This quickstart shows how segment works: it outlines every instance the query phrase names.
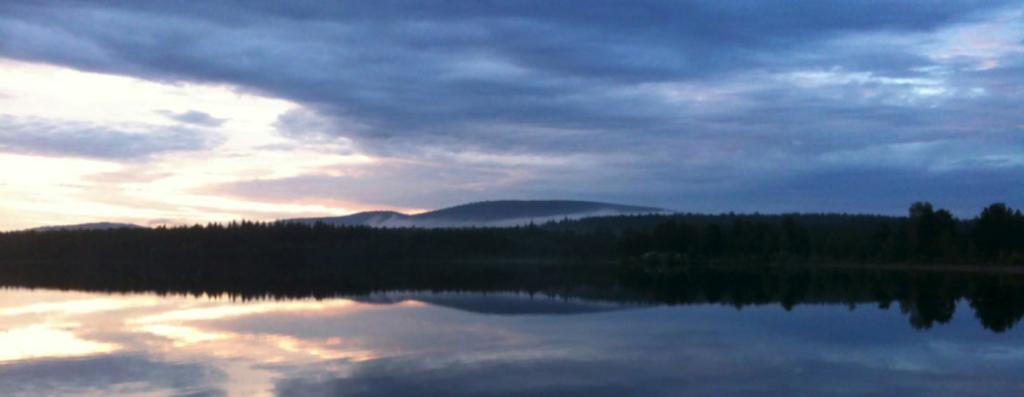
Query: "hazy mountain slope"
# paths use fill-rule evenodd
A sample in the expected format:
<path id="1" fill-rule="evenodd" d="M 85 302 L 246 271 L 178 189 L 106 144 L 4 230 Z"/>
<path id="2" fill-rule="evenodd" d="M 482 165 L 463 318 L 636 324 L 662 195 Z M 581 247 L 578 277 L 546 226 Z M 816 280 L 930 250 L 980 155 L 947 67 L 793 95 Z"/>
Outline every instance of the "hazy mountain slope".
<path id="1" fill-rule="evenodd" d="M 94 223 L 88 223 L 68 225 L 63 225 L 47 226 L 32 228 L 27 230 L 34 231 L 57 231 L 80 230 L 105 230 L 127 228 L 142 228 L 142 226 L 132 224 L 104 222 L 98 222 Z"/>
<path id="2" fill-rule="evenodd" d="M 359 225 L 401 227 L 458 227 L 481 226 L 509 226 L 527 224 L 531 222 L 539 223 L 566 218 L 574 219 L 592 216 L 659 213 L 668 212 L 664 209 L 597 202 L 558 200 L 503 200 L 479 202 L 455 206 L 414 215 L 408 215 L 391 211 L 375 211 L 358 213 L 346 216 L 314 218 L 290 219 L 283 221 L 307 223 L 321 222 L 338 225 Z"/>
<path id="3" fill-rule="evenodd" d="M 407 293 L 390 292 L 350 298 L 361 302 L 379 304 L 393 304 L 408 301 L 416 301 L 461 311 L 484 314 L 503 315 L 565 315 L 594 313 L 646 307 L 644 305 L 621 303 L 606 301 L 592 301 L 576 299 L 565 299 L 542 296 L 532 297 L 528 295 L 511 293 L 457 293 L 445 292 L 423 293 Z"/>
<path id="4" fill-rule="evenodd" d="M 565 218 L 578 218 L 590 216 L 632 214 L 665 212 L 664 209 L 597 202 L 558 200 L 503 200 L 499 201 L 489 201 L 466 204 L 415 215 L 413 218 L 417 223 L 425 225 L 487 225 L 498 226 L 530 223 L 532 221 L 538 223 Z"/>
<path id="5" fill-rule="evenodd" d="M 411 217 L 408 215 L 393 211 L 366 211 L 344 216 L 311 218 L 300 218 L 283 220 L 284 222 L 305 223 L 310 224 L 320 222 L 335 225 L 362 225 L 379 226 L 398 223 L 402 222 Z"/>

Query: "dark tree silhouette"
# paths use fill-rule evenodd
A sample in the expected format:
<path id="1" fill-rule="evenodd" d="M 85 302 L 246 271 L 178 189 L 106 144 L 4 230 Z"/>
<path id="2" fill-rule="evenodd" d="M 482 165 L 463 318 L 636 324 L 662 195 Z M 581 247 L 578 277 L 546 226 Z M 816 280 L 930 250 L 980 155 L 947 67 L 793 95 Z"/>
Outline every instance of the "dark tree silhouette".
<path id="1" fill-rule="evenodd" d="M 996 203 L 985 208 L 975 222 L 973 240 L 980 257 L 989 262 L 1006 262 L 1021 263 L 1024 259 L 1024 240 L 1021 239 L 1024 232 L 1024 219 L 1019 210 L 1015 211 L 1002 203 Z"/>
<path id="2" fill-rule="evenodd" d="M 926 328 L 950 320 L 957 299 L 969 299 L 979 319 L 991 329 L 1004 330 L 1020 320 L 1024 298 L 1019 277 L 995 276 L 982 282 L 966 277 L 930 279 L 897 272 L 880 278 L 867 271 L 877 264 L 894 269 L 921 264 L 934 271 L 944 265 L 1024 265 L 1024 216 L 1003 204 L 991 204 L 975 219 L 963 220 L 926 202 L 913 203 L 906 217 L 835 214 L 684 214 L 599 217 L 504 228 L 455 228 L 443 229 L 385 228 L 243 221 L 202 226 L 99 230 L 27 231 L 0 233 L 0 285 L 89 289 L 200 292 L 216 291 L 243 294 L 307 294 L 358 293 L 387 289 L 556 290 L 618 291 L 626 285 L 639 297 L 670 303 L 710 302 L 736 305 L 776 302 L 788 308 L 807 301 L 900 303 L 916 327 Z M 859 273 L 836 273 L 834 268 L 855 267 Z"/>

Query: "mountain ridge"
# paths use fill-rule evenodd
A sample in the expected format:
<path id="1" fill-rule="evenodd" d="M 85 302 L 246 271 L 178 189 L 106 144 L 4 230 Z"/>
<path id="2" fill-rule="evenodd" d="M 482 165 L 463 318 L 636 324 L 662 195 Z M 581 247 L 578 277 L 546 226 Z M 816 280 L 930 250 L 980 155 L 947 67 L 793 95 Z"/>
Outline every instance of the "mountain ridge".
<path id="1" fill-rule="evenodd" d="M 43 226 L 26 229 L 26 231 L 48 232 L 51 231 L 70 231 L 93 230 L 106 230 L 130 228 L 144 228 L 143 226 L 126 223 L 104 222 L 93 222 L 89 223 L 85 223 L 64 225 Z"/>
<path id="2" fill-rule="evenodd" d="M 672 212 L 661 208 L 589 201 L 569 200 L 493 200 L 468 203 L 416 214 L 406 214 L 394 211 L 367 211 L 343 216 L 283 219 L 279 222 L 308 223 L 324 223 L 336 225 L 357 225 L 387 227 L 497 227 L 522 225 L 564 219 L 576 219 L 594 216 L 663 213 Z"/>
<path id="3" fill-rule="evenodd" d="M 366 211 L 340 216 L 280 219 L 275 222 L 311 224 L 322 223 L 340 226 L 410 227 L 505 227 L 569 219 L 578 219 L 588 217 L 639 214 L 668 213 L 673 211 L 660 208 L 590 201 L 572 200 L 491 200 L 466 203 L 415 214 L 407 214 L 395 211 L 383 210 Z M 126 228 L 145 228 L 134 224 L 109 222 L 94 222 L 77 224 L 45 226 L 36 227 L 24 230 L 41 232 L 92 230 L 108 230 Z"/>

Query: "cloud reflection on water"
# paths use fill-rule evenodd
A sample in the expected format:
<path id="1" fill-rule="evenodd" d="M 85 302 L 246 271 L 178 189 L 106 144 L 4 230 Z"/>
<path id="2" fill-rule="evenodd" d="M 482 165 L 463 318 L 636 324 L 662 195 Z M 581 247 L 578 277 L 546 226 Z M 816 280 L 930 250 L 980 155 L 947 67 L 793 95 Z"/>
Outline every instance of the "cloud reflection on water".
<path id="1" fill-rule="evenodd" d="M 758 395 L 768 389 L 783 394 L 982 395 L 1019 393 L 1024 386 L 1018 375 L 1024 371 L 1019 349 L 1024 337 L 1020 329 L 998 334 L 984 330 L 963 310 L 949 323 L 924 332 L 908 327 L 901 312 L 870 306 L 801 305 L 788 312 L 777 306 L 755 306 L 737 310 L 729 306 L 620 307 L 510 294 L 445 294 L 437 295 L 393 294 L 389 297 L 278 301 L 233 301 L 225 297 L 156 296 L 147 294 L 107 295 L 50 291 L 4 290 L 0 292 L 0 358 L 0 395 L 271 395 L 294 396 L 341 395 L 384 396 L 418 394 L 507 396 L 512 395 Z M 15 344 L 25 350 L 15 354 L 5 351 Z M 564 301 L 564 311 L 552 308 Z"/>
<path id="2" fill-rule="evenodd" d="M 84 356 L 108 353 L 118 350 L 120 347 L 116 344 L 92 341 L 79 338 L 73 331 L 79 324 L 59 324 L 57 325 L 35 325 L 19 328 L 10 329 L 0 333 L 0 363 L 8 361 L 15 361 L 47 357 L 65 357 Z"/>

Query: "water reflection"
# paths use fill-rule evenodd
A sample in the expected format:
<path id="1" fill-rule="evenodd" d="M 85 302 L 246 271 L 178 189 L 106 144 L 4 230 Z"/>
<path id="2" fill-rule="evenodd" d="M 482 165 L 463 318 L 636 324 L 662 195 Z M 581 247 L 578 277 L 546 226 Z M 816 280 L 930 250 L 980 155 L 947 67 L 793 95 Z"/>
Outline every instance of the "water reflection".
<path id="1" fill-rule="evenodd" d="M 80 324 L 38 324 L 19 328 L 15 328 L 0 332 L 0 362 L 21 360 L 48 357 L 64 357 L 83 356 L 101 353 L 109 353 L 119 349 L 118 345 L 111 343 L 105 343 L 81 339 L 74 332 Z"/>
<path id="2" fill-rule="evenodd" d="M 972 303 L 962 299 L 936 309 L 918 307 L 884 308 L 875 302 L 840 305 L 755 305 L 742 307 L 713 304 L 674 306 L 563 298 L 511 293 L 384 293 L 348 298 L 242 302 L 223 295 L 195 297 L 145 294 L 114 295 L 40 290 L 7 289 L 0 294 L 0 395 L 279 395 L 283 396 L 516 395 L 706 395 L 710 396 L 851 394 L 858 395 L 967 395 L 1020 394 L 1024 389 L 1024 333 L 1013 329 L 998 334 L 984 328 L 970 315 Z M 918 317 L 941 318 L 945 324 L 923 332 L 908 326 L 904 311 L 925 313 Z"/>

